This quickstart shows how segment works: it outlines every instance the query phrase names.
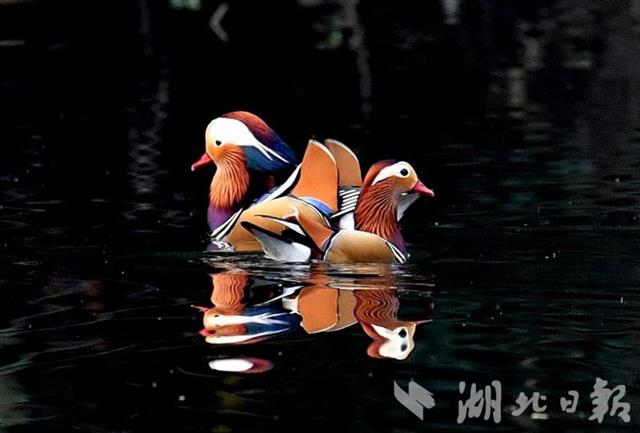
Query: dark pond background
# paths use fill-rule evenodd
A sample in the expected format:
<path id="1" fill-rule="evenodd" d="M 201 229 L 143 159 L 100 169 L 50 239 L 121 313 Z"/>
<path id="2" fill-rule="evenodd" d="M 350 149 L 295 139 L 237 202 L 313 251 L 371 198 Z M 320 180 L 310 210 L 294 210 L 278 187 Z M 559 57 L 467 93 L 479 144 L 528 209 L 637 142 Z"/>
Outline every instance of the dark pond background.
<path id="1" fill-rule="evenodd" d="M 606 432 L 637 431 L 640 421 L 640 254 L 640 1 L 582 0 L 276 1 L 270 2 L 190 0 L 70 1 L 0 0 L 0 432 L 275 431 L 589 431 Z M 238 108 L 261 114 L 299 153 L 310 136 L 339 138 L 357 150 L 364 167 L 381 158 L 396 157 L 411 162 L 438 197 L 414 206 L 403 221 L 412 256 L 410 263 L 400 268 L 339 268 L 316 265 L 281 266 L 256 256 L 207 255 L 205 213 L 210 172 L 191 174 L 187 168 L 202 153 L 204 127 L 215 116 Z M 415 348 L 404 361 L 367 356 L 372 340 L 359 323 L 338 331 L 309 334 L 295 322 L 283 332 L 256 343 L 232 346 L 208 344 L 200 333 L 203 314 L 191 305 L 211 307 L 212 276 L 226 273 L 247 275 L 247 308 L 278 297 L 287 288 L 324 286 L 325 292 L 360 297 L 380 295 L 383 313 L 405 321 L 432 320 L 415 326 Z M 503 388 L 502 423 L 469 418 L 462 427 L 456 421 L 460 381 L 485 385 L 499 379 Z M 602 425 L 590 420 L 590 396 L 596 376 L 627 387 L 623 401 L 631 403 L 631 422 L 608 416 Z M 393 398 L 393 381 L 405 388 L 412 378 L 435 394 L 436 406 L 420 421 Z M 260 374 L 227 373 L 209 368 L 212 361 L 233 358 L 259 359 L 270 367 Z M 548 395 L 546 415 L 510 415 L 520 391 Z M 562 413 L 558 399 L 571 389 L 581 392 L 576 414 Z M 222 31 L 212 31 L 212 16 L 221 16 Z"/>

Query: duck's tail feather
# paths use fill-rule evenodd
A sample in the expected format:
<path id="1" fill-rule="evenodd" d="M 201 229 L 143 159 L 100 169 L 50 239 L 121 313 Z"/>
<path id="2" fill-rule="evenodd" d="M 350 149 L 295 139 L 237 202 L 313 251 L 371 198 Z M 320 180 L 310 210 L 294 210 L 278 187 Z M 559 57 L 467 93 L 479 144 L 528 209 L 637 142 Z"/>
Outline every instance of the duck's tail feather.
<path id="1" fill-rule="evenodd" d="M 299 176 L 297 182 L 291 191 L 291 194 L 301 199 L 309 198 L 321 201 L 328 209 L 332 214 L 338 210 L 338 166 L 336 160 L 328 148 L 319 142 L 313 139 L 309 141 L 302 161 Z"/>
<path id="2" fill-rule="evenodd" d="M 352 150 L 340 141 L 333 139 L 327 139 L 323 142 L 335 159 L 338 170 L 338 184 L 340 188 L 360 187 L 362 184 L 362 177 L 360 164 L 358 158 Z"/>

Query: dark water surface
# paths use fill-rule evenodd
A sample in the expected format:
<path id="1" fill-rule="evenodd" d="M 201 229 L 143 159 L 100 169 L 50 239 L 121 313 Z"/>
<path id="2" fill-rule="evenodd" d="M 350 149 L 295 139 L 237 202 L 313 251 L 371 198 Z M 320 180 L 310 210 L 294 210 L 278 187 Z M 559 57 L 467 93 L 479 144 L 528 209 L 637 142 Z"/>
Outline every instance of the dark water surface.
<path id="1" fill-rule="evenodd" d="M 0 432 L 231 431 L 637 431 L 640 421 L 640 128 L 640 53 L 637 2 L 523 2 L 429 2 L 430 11 L 365 3 L 285 2 L 277 7 L 229 1 L 225 44 L 208 27 L 217 3 L 159 5 L 141 1 L 119 6 L 108 3 L 0 2 L 3 118 L 0 169 Z M 249 109 L 261 115 L 299 151 L 310 135 L 340 137 L 356 150 L 365 166 L 386 156 L 412 162 L 425 183 L 436 190 L 437 199 L 414 205 L 403 222 L 412 257 L 406 266 L 281 265 L 254 255 L 206 254 L 206 189 L 211 172 L 190 174 L 187 167 L 202 153 L 202 136 L 207 120 L 232 109 Z M 495 379 L 502 384 L 502 421 L 469 420 L 458 426 L 459 381 L 487 386 Z M 630 423 L 608 415 L 602 424 L 590 420 L 592 387 L 598 377 L 627 387 L 623 401 L 631 404 Z M 433 393 L 437 404 L 419 420 L 394 399 L 394 380 L 405 390 L 412 379 Z M 519 392 L 547 395 L 545 414 L 511 416 Z M 563 413 L 558 402 L 571 389 L 581 393 L 576 413 Z"/>

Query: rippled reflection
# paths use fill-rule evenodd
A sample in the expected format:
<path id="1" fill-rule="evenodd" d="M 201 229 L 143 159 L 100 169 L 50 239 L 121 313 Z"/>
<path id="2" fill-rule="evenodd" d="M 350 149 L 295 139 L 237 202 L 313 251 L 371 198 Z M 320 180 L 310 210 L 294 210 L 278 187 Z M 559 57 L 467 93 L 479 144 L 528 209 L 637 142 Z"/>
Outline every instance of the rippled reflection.
<path id="1" fill-rule="evenodd" d="M 324 267 L 312 267 L 304 284 L 292 284 L 274 283 L 251 274 L 241 268 L 234 268 L 211 275 L 212 286 L 211 307 L 198 307 L 203 313 L 203 328 L 200 332 L 208 344 L 219 345 L 252 344 L 293 332 L 303 332 L 309 335 L 341 331 L 358 324 L 361 331 L 371 339 L 366 351 L 367 355 L 373 358 L 388 358 L 403 360 L 409 356 L 415 347 L 414 337 L 418 325 L 431 321 L 433 303 L 419 319 L 405 320 L 400 317 L 401 303 L 394 285 L 396 278 L 393 273 L 358 277 L 363 268 L 354 269 L 351 275 L 342 269 L 342 276 L 330 275 Z M 254 370 L 254 364 L 245 360 L 220 360 L 219 371 L 233 371 Z"/>

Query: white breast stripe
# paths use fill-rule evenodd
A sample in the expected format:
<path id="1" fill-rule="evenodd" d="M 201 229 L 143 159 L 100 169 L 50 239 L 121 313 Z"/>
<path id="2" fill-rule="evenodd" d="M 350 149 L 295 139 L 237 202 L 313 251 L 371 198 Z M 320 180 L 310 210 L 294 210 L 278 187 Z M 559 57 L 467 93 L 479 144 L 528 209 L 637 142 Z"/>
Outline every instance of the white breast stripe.
<path id="1" fill-rule="evenodd" d="M 337 216 L 343 215 L 346 213 L 355 211 L 358 204 L 358 200 L 357 198 L 353 200 L 343 200 L 338 203 L 339 208 L 337 212 L 331 216 L 333 218 Z"/>
<path id="2" fill-rule="evenodd" d="M 356 191 L 341 191 L 339 194 L 340 197 L 344 198 L 348 198 L 355 197 L 359 196 L 359 191 L 355 190 Z"/>
<path id="3" fill-rule="evenodd" d="M 353 212 L 355 211 L 356 207 L 355 205 L 351 206 L 342 206 L 337 212 L 330 216 L 333 218 L 342 215 L 346 213 Z"/>
<path id="4" fill-rule="evenodd" d="M 226 221 L 220 226 L 211 233 L 211 238 L 220 241 L 232 228 L 242 212 L 245 210 L 241 209 L 235 213 Z"/>
<path id="5" fill-rule="evenodd" d="M 348 209 L 355 210 L 356 206 L 356 203 L 348 204 L 349 203 L 345 204 L 341 204 L 340 209 L 340 211 L 343 211 Z"/>
<path id="6" fill-rule="evenodd" d="M 211 232 L 211 237 L 213 237 L 217 236 L 220 232 L 224 231 L 227 226 L 231 220 L 233 220 L 235 213 L 234 213 L 223 223 Z"/>
<path id="7" fill-rule="evenodd" d="M 389 242 L 387 242 L 387 246 L 388 245 L 397 261 L 402 264 L 406 262 L 407 259 L 405 255 L 393 244 Z"/>
<path id="8" fill-rule="evenodd" d="M 357 201 L 352 203 L 340 203 L 339 210 L 334 214 L 331 216 L 333 217 L 344 214 L 344 213 L 351 212 L 355 211 L 357 205 Z"/>
<path id="9" fill-rule="evenodd" d="M 339 190 L 339 210 L 331 217 L 333 218 L 341 216 L 354 211 L 356 207 L 360 193 L 360 190 L 356 188 L 351 188 L 347 189 L 343 189 Z"/>

